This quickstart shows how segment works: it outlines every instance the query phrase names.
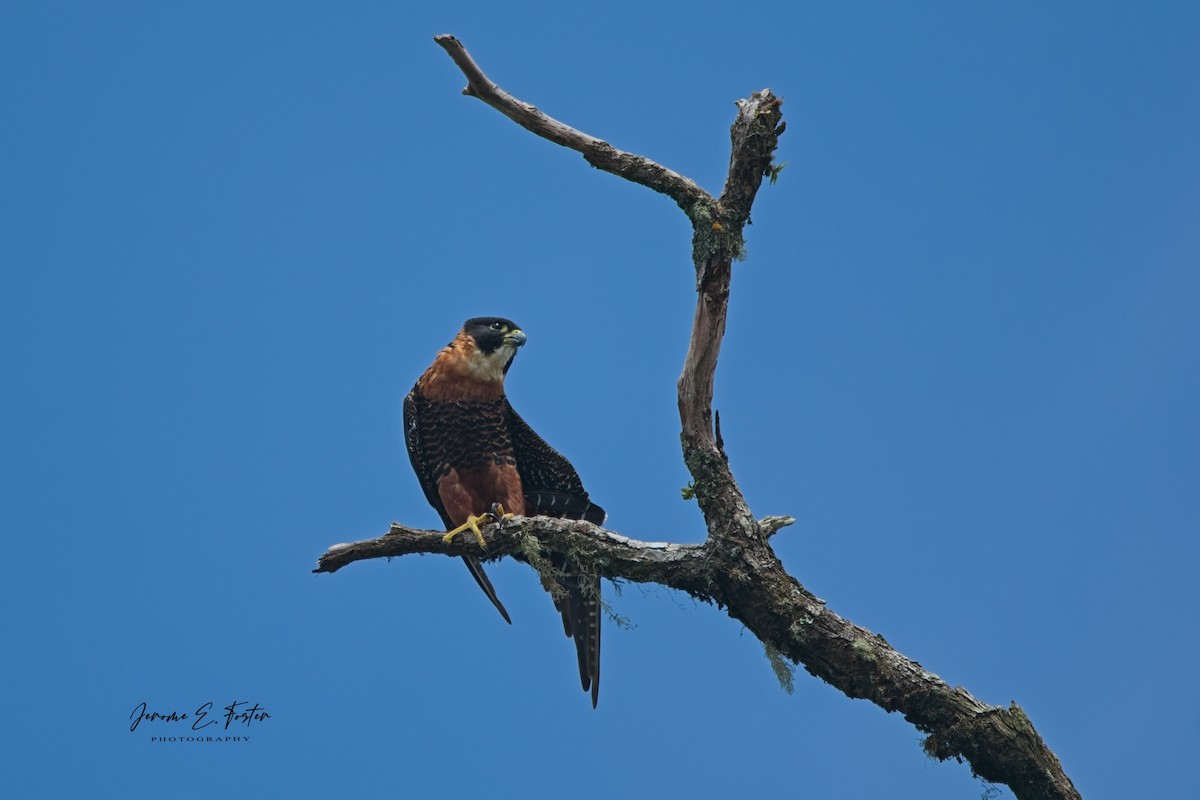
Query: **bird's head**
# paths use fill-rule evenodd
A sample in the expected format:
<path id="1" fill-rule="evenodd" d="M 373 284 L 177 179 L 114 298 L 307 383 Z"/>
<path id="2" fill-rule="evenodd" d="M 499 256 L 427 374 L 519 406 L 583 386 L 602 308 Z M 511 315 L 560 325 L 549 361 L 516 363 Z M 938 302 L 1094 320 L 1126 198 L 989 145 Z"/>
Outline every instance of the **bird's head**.
<path id="1" fill-rule="evenodd" d="M 524 332 L 511 320 L 495 317 L 481 317 L 466 320 L 459 335 L 468 339 L 474 344 L 473 352 L 469 353 L 467 366 L 473 377 L 486 381 L 501 381 L 509 368 L 518 348 L 524 344 L 527 338 Z"/>

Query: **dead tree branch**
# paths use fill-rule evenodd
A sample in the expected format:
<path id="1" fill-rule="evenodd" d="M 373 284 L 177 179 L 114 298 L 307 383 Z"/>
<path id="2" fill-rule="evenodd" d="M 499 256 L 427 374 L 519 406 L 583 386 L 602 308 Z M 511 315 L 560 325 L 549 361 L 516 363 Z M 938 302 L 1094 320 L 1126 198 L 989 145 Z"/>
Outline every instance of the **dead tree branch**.
<path id="1" fill-rule="evenodd" d="M 633 540 L 611 531 L 601 529 L 587 522 L 543 517 L 513 517 L 502 526 L 492 525 L 484 529 L 488 559 L 525 553 L 534 537 L 543 548 L 573 553 L 573 561 L 585 571 L 605 578 L 657 583 L 688 591 L 694 590 L 705 570 L 702 563 L 707 554 L 704 546 Z M 320 558 L 315 572 L 334 572 L 355 561 L 420 553 L 440 554 L 450 556 L 480 556 L 479 547 L 474 537 L 460 536 L 445 542 L 445 531 L 416 530 L 393 522 L 390 531 L 379 538 L 333 545 Z"/>
<path id="2" fill-rule="evenodd" d="M 619 150 L 601 140 L 583 133 L 544 114 L 534 106 L 514 98 L 488 79 L 456 37 L 447 34 L 434 37 L 435 41 L 444 48 L 469 81 L 462 91 L 464 95 L 476 97 L 528 130 L 550 141 L 577 151 L 593 166 L 645 186 L 670 197 L 686 211 L 699 201 L 711 201 L 711 197 L 693 181 L 646 158 Z"/>
<path id="3" fill-rule="evenodd" d="M 987 706 L 961 688 L 954 688 L 892 648 L 884 638 L 835 614 L 786 572 L 767 540 L 793 519 L 785 517 L 755 519 L 735 481 L 717 431 L 711 406 L 716 365 L 725 328 L 733 263 L 741 255 L 743 230 L 763 177 L 772 171 L 772 159 L 783 125 L 780 99 L 765 89 L 742 101 L 731 131 L 732 147 L 729 173 L 721 195 L 715 199 L 687 178 L 642 157 L 624 152 L 553 119 L 503 91 L 488 79 L 456 38 L 446 35 L 435 37 L 469 80 L 464 93 L 478 98 L 536 134 L 582 153 L 590 164 L 670 196 L 693 223 L 693 250 L 698 298 L 690 344 L 678 386 L 682 450 L 709 533 L 704 545 L 645 544 L 586 523 L 544 518 L 520 518 L 484 531 L 490 558 L 552 550 L 564 554 L 584 571 L 606 578 L 659 583 L 716 604 L 745 625 L 761 641 L 852 698 L 867 699 L 889 712 L 897 711 L 926 735 L 924 750 L 934 758 L 967 760 L 975 774 L 991 782 L 1007 784 L 1021 800 L 1080 797 L 1067 776 L 1019 706 Z M 477 542 L 465 535 L 446 544 L 441 533 L 395 526 L 381 538 L 332 546 L 320 559 L 316 572 L 332 572 L 354 561 L 419 552 L 478 556 Z"/>

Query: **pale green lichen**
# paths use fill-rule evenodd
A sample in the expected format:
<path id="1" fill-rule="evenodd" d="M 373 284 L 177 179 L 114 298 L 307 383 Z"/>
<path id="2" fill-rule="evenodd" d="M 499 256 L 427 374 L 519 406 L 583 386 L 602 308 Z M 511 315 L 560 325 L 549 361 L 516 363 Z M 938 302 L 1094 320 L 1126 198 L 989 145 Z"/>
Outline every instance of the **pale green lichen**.
<path id="1" fill-rule="evenodd" d="M 854 641 L 852 645 L 852 649 L 859 658 L 863 660 L 873 662 L 877 660 L 875 649 L 869 641 L 860 638 Z"/>
<path id="2" fill-rule="evenodd" d="M 768 643 L 764 643 L 764 649 L 766 657 L 782 689 L 789 695 L 794 694 L 794 676 L 795 666 L 787 660 L 785 656 Z"/>

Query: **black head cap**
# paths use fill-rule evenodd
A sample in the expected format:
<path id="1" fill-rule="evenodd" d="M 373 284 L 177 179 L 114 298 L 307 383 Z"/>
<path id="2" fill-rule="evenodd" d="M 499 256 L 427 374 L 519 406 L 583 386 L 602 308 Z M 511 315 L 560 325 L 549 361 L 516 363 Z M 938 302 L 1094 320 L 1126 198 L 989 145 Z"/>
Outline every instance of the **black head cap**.
<path id="1" fill-rule="evenodd" d="M 497 317 L 480 317 L 467 320 L 463 326 L 463 331 L 474 339 L 479 350 L 485 354 L 490 354 L 507 341 L 518 346 L 522 345 L 525 341 L 525 335 L 515 323 L 508 319 Z"/>

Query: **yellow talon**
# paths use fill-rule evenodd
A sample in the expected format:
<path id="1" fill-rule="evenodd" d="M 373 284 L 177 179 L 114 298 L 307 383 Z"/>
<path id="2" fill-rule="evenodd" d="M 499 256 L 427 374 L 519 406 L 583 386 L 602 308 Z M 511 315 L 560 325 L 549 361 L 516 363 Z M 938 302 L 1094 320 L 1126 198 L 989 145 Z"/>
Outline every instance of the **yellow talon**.
<path id="1" fill-rule="evenodd" d="M 475 536 L 481 548 L 486 549 L 486 545 L 479 526 L 480 523 L 487 524 L 496 521 L 496 517 L 492 513 L 486 512 L 480 516 L 469 515 L 466 522 L 458 527 L 446 533 L 443 538 L 446 543 L 449 543 L 455 535 L 470 530 Z"/>
<path id="2" fill-rule="evenodd" d="M 492 504 L 491 517 L 503 527 L 504 521 L 514 518 L 514 514 L 505 512 L 503 506 L 499 503 Z"/>

